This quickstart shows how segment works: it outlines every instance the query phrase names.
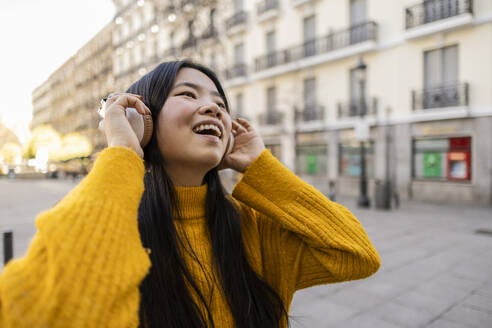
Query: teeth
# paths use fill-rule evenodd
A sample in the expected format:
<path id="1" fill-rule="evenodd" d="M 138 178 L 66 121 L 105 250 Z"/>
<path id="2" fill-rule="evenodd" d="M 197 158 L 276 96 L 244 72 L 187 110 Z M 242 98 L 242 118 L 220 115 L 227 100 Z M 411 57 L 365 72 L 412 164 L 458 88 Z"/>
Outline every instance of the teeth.
<path id="1" fill-rule="evenodd" d="M 220 137 L 221 137 L 221 133 L 220 129 L 216 125 L 208 124 L 202 124 L 192 130 L 195 132 L 199 132 L 205 130 L 213 130 L 217 132 L 217 136 Z"/>

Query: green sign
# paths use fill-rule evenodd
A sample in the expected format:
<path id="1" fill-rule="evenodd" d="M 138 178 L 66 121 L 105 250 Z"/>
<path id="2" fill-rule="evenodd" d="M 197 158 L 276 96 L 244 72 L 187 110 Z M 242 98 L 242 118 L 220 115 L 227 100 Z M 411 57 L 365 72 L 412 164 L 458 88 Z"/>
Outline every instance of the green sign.
<path id="1" fill-rule="evenodd" d="M 306 156 L 307 172 L 309 174 L 316 174 L 318 171 L 318 156 L 314 154 L 310 154 Z"/>
<path id="2" fill-rule="evenodd" d="M 442 157 L 441 153 L 424 153 L 423 160 L 423 176 L 426 177 L 434 178 L 438 178 L 442 177 L 441 166 L 441 157 Z"/>

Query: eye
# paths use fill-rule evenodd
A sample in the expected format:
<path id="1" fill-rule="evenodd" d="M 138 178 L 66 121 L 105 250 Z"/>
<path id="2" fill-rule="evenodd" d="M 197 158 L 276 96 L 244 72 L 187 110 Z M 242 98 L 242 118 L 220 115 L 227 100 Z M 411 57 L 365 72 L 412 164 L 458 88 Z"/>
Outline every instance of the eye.
<path id="1" fill-rule="evenodd" d="M 217 102 L 217 105 L 223 109 L 227 109 L 226 108 L 225 104 L 221 102 Z"/>
<path id="2" fill-rule="evenodd" d="M 184 96 L 189 97 L 195 99 L 196 99 L 196 96 L 194 95 L 195 94 L 189 91 L 184 91 L 177 94 L 179 96 Z"/>

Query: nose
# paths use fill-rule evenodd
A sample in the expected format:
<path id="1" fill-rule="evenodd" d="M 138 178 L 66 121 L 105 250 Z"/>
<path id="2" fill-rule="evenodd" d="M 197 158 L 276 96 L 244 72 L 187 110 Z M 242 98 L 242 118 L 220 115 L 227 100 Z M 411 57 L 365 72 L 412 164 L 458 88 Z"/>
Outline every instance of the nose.
<path id="1" fill-rule="evenodd" d="M 215 117 L 220 120 L 222 118 L 222 114 L 220 109 L 217 104 L 213 103 L 202 106 L 200 109 L 200 112 L 201 114 L 210 116 Z"/>

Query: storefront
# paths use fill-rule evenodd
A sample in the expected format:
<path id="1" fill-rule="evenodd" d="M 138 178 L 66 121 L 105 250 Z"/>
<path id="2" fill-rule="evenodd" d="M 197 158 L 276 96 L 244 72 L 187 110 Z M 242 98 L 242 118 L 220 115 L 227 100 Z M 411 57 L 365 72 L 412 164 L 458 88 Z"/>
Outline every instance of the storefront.
<path id="1" fill-rule="evenodd" d="M 413 139 L 413 176 L 414 180 L 428 180 L 449 181 L 469 183 L 471 180 L 471 170 L 472 166 L 471 147 L 472 138 L 469 136 L 462 137 L 453 137 L 437 138 Z"/>
<path id="2" fill-rule="evenodd" d="M 317 131 L 319 132 L 312 132 L 298 133 L 296 137 L 295 158 L 295 168 L 296 174 L 318 189 L 323 192 L 327 192 L 328 184 L 328 152 L 327 137 L 325 132 Z"/>
<path id="3" fill-rule="evenodd" d="M 410 195 L 411 199 L 435 202 L 463 204 L 487 204 L 491 202 L 491 176 L 490 165 L 491 161 L 490 142 L 492 135 L 490 128 L 491 118 L 467 118 L 442 121 L 414 123 L 411 128 L 411 140 Z M 400 185 L 403 180 L 399 180 Z"/>

